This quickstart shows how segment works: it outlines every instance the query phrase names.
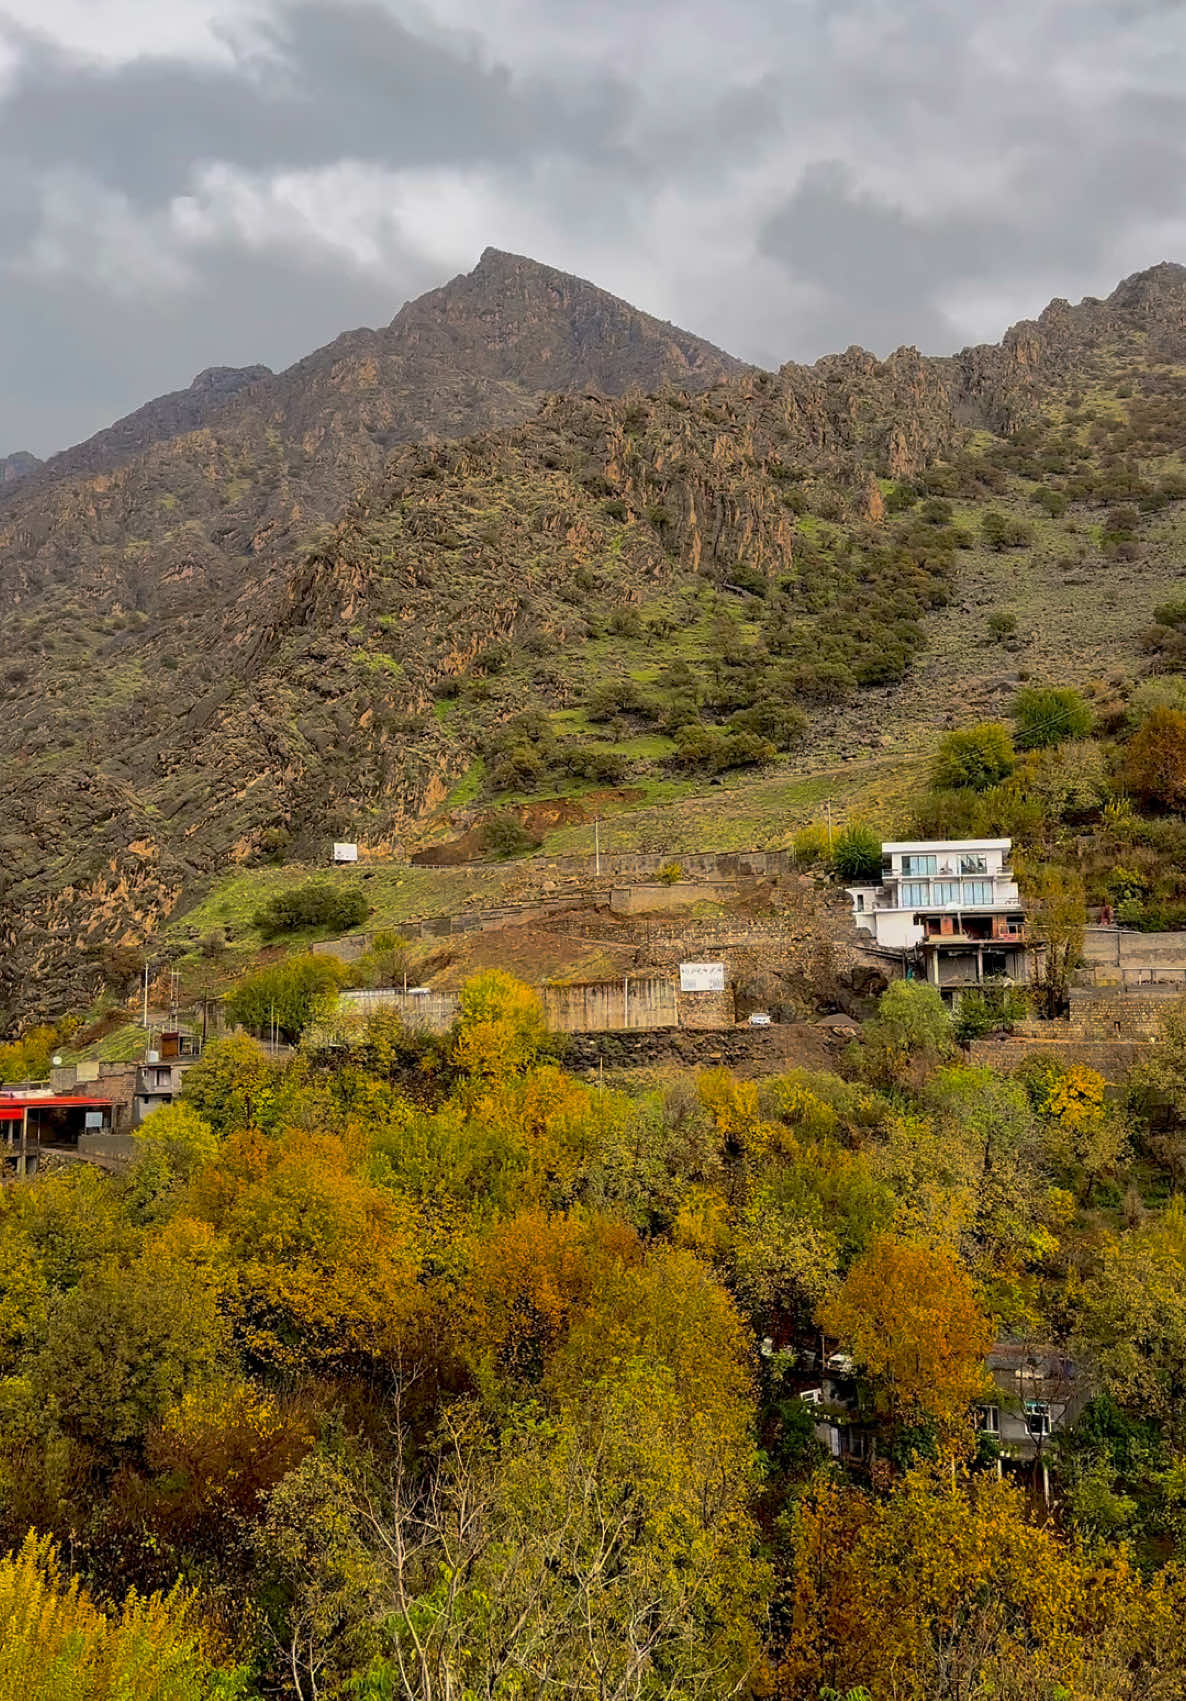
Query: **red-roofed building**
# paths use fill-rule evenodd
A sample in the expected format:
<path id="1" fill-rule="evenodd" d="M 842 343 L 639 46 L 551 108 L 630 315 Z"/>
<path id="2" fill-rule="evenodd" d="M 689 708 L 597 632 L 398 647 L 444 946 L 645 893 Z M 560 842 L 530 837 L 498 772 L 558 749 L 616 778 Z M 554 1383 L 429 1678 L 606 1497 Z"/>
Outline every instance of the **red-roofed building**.
<path id="1" fill-rule="evenodd" d="M 6 1092 L 0 1089 L 0 1155 L 6 1165 L 14 1167 L 20 1175 L 36 1169 L 42 1150 L 83 1152 L 87 1143 L 113 1132 L 112 1100 L 91 1095 L 61 1094 L 45 1091 Z"/>

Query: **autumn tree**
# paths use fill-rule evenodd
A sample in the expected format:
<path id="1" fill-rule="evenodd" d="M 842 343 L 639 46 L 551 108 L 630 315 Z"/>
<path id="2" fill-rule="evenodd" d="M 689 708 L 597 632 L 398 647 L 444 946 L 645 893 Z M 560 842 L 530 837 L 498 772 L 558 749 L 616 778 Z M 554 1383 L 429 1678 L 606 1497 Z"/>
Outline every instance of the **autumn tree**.
<path id="1" fill-rule="evenodd" d="M 28 1701 L 197 1701 L 229 1701 L 246 1690 L 231 1672 L 215 1664 L 215 1640 L 201 1625 L 194 1596 L 178 1586 L 166 1595 L 138 1596 L 133 1590 L 115 1611 L 101 1610 L 77 1581 L 61 1572 L 57 1550 L 49 1539 L 29 1536 L 18 1550 L 0 1559 L 0 1693 L 7 1697 L 26 1697 Z"/>
<path id="2" fill-rule="evenodd" d="M 191 1207 L 216 1230 L 228 1254 L 230 1277 L 224 1303 L 238 1345 L 253 1365 L 286 1375 L 309 1371 L 389 1375 L 408 1346 L 421 1310 L 418 1259 L 412 1232 L 393 1195 L 352 1172 L 346 1148 L 333 1136 L 297 1134 L 271 1139 L 247 1132 L 225 1141 L 217 1161 L 198 1176 L 191 1193 Z"/>
<path id="3" fill-rule="evenodd" d="M 454 1316 L 463 1354 L 476 1371 L 485 1368 L 510 1381 L 539 1380 L 550 1353 L 620 1263 L 639 1260 L 641 1251 L 636 1234 L 626 1225 L 600 1218 L 546 1212 L 531 1206 L 498 1223 L 474 1241 L 474 1260 Z"/>
<path id="4" fill-rule="evenodd" d="M 1151 710 L 1129 742 L 1119 775 L 1124 786 L 1146 804 L 1159 809 L 1178 810 L 1186 806 L 1186 711 L 1169 707 L 1158 707 Z"/>
<path id="5" fill-rule="evenodd" d="M 851 1353 L 856 1365 L 873 1383 L 879 1405 L 898 1427 L 930 1425 L 952 1432 L 965 1420 L 969 1406 L 983 1394 L 986 1384 L 983 1360 L 993 1340 L 993 1328 L 978 1306 L 970 1279 L 949 1249 L 896 1239 L 883 1233 L 852 1266 L 835 1295 L 820 1308 L 819 1325 Z"/>
<path id="6" fill-rule="evenodd" d="M 1160 1671 L 1171 1694 L 1182 1666 L 1172 1627 L 1179 1607 L 1173 1580 L 1145 1585 L 1123 1550 L 1087 1554 L 1029 1517 L 1020 1491 L 997 1478 L 922 1468 L 913 1470 L 884 1497 L 826 1479 L 803 1502 L 796 1520 L 791 1561 L 790 1631 L 777 1673 L 776 1694 L 786 1701 L 816 1701 L 821 1694 L 861 1693 L 874 1701 L 933 1701 L 954 1696 L 993 1695 L 1021 1701 L 1056 1695 L 1080 1698 L 1128 1694 L 1131 1661 Z"/>
<path id="7" fill-rule="evenodd" d="M 471 1076 L 493 1079 L 526 1069 L 538 1058 L 547 1035 L 541 1002 L 535 992 L 501 970 L 489 970 L 468 980 L 461 990 L 454 1053 L 457 1066 Z"/>

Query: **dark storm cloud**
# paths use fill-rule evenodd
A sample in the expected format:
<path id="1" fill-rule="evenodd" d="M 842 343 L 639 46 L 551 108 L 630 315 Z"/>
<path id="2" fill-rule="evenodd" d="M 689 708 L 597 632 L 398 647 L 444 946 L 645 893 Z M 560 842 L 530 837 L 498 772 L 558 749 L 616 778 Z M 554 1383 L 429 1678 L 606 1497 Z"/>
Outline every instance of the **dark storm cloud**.
<path id="1" fill-rule="evenodd" d="M 248 169 L 298 169 L 344 158 L 396 163 L 402 166 L 513 162 L 545 150 L 589 156 L 610 148 L 627 99 L 623 87 L 602 76 L 565 96 L 542 82 L 515 80 L 506 68 L 482 61 L 475 43 L 458 36 L 419 37 L 378 4 L 324 2 L 288 5 L 269 22 L 256 49 L 231 67 L 154 59 L 113 66 L 88 65 L 22 31 L 16 88 L 0 106 L 0 151 L 29 170 L 83 165 L 136 199 L 152 201 L 183 188 L 195 163 L 222 158 Z"/>

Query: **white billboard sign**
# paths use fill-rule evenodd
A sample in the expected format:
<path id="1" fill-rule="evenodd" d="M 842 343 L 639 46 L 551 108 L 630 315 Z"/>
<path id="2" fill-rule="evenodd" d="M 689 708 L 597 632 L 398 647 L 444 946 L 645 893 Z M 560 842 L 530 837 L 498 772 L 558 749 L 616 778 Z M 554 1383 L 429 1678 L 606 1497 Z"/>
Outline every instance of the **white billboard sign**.
<path id="1" fill-rule="evenodd" d="M 333 846 L 333 863 L 356 863 L 358 859 L 358 848 L 356 843 L 339 843 L 335 842 Z"/>
<path id="2" fill-rule="evenodd" d="M 725 988 L 725 965 L 721 963 L 680 963 L 680 991 L 685 993 L 696 992 L 723 992 Z"/>

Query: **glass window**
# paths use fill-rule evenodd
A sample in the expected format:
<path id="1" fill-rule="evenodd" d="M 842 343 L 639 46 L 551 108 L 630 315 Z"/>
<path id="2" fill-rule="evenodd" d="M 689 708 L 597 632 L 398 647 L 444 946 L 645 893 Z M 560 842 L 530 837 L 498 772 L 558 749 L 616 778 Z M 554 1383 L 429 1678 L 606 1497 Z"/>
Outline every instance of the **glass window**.
<path id="1" fill-rule="evenodd" d="M 902 906 L 907 908 L 926 904 L 929 900 L 929 881 L 907 881 L 902 883 L 901 892 L 901 900 Z"/>
<path id="2" fill-rule="evenodd" d="M 987 857 L 983 854 L 965 854 L 960 857 L 960 872 L 965 875 L 974 874 L 982 874 L 987 872 Z"/>
<path id="3" fill-rule="evenodd" d="M 953 880 L 938 880 L 933 887 L 933 900 L 937 905 L 952 906 L 957 905 L 960 900 L 960 882 Z"/>
<path id="4" fill-rule="evenodd" d="M 1049 1405 L 1046 1401 L 1028 1400 L 1025 1403 L 1025 1419 L 1028 1432 L 1033 1438 L 1041 1438 L 1050 1434 L 1050 1424 Z"/>
<path id="5" fill-rule="evenodd" d="M 994 1435 L 999 1434 L 999 1407 L 995 1404 L 986 1406 L 981 1409 L 982 1427 L 986 1433 Z"/>
<path id="6" fill-rule="evenodd" d="M 963 904 L 968 905 L 991 905 L 993 898 L 993 887 L 991 881 L 964 881 L 963 886 Z"/>
<path id="7" fill-rule="evenodd" d="M 932 854 L 925 855 L 915 854 L 902 856 L 902 875 L 907 876 L 933 876 L 937 870 L 937 857 Z"/>

